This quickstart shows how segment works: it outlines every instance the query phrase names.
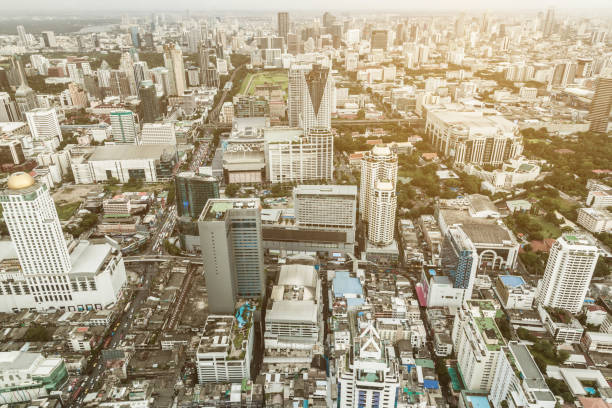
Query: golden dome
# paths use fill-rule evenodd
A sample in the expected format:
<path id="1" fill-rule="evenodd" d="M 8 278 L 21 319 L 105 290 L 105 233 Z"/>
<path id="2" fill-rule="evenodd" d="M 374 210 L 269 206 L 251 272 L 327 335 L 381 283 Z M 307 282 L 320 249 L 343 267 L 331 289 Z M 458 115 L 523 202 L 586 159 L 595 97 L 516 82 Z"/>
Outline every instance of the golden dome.
<path id="1" fill-rule="evenodd" d="M 8 189 L 14 190 L 18 190 L 26 188 L 31 186 L 35 184 L 35 180 L 32 176 L 27 173 L 23 172 L 16 172 L 11 175 L 8 179 L 7 185 Z"/>

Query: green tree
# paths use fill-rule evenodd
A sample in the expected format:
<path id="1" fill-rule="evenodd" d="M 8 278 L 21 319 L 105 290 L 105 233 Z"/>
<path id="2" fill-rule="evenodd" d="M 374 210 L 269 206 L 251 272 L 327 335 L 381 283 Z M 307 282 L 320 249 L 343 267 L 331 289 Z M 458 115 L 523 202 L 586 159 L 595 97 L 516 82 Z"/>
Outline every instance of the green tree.
<path id="1" fill-rule="evenodd" d="M 237 184 L 228 184 L 225 189 L 225 194 L 229 197 L 235 197 L 237 193 L 240 189 L 240 186 Z"/>

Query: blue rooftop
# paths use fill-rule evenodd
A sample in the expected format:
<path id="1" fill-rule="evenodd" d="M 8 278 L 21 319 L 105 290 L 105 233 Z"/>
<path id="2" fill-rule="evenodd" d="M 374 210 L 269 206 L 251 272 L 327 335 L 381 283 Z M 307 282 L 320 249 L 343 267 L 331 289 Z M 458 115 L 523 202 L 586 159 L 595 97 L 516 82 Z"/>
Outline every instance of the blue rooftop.
<path id="1" fill-rule="evenodd" d="M 439 389 L 439 382 L 435 380 L 425 379 L 424 380 L 424 388 L 427 389 Z"/>
<path id="2" fill-rule="evenodd" d="M 365 302 L 366 301 L 362 298 L 347 298 L 346 303 L 347 301 L 347 306 L 348 308 L 360 306 L 364 304 Z"/>
<path id="3" fill-rule="evenodd" d="M 500 279 L 501 279 L 503 284 L 508 287 L 517 287 L 525 284 L 525 282 L 522 277 L 518 276 L 510 275 L 499 275 Z"/>
<path id="4" fill-rule="evenodd" d="M 352 277 L 349 276 L 349 272 L 345 271 L 337 271 L 334 278 L 332 283 L 333 287 L 334 297 L 341 298 L 345 296 L 345 294 L 350 294 L 359 295 L 363 296 L 363 290 L 360 282 L 358 278 Z"/>
<path id="5" fill-rule="evenodd" d="M 466 399 L 470 402 L 471 402 L 473 408 L 490 408 L 489 400 L 486 396 L 476 395 L 466 395 Z"/>

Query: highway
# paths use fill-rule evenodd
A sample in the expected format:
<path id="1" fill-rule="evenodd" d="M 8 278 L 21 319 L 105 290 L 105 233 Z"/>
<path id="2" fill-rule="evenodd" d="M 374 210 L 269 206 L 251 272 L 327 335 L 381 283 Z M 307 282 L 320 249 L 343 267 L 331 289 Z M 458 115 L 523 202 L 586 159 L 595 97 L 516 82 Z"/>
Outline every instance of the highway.
<path id="1" fill-rule="evenodd" d="M 229 91 L 228 90 L 224 90 L 221 98 L 218 103 L 212 110 L 208 116 L 209 121 L 212 122 L 216 122 L 218 118 L 219 112 L 225 100 Z M 233 82 L 236 72 L 244 67 L 244 63 L 234 69 L 231 75 L 231 76 L 226 83 L 229 82 Z"/>
<path id="2" fill-rule="evenodd" d="M 163 220 L 156 232 L 153 238 L 152 243 L 151 252 L 161 254 L 163 251 L 163 241 L 168 237 L 172 235 L 172 232 L 176 223 L 177 214 L 175 205 L 172 205 L 165 213 Z"/>

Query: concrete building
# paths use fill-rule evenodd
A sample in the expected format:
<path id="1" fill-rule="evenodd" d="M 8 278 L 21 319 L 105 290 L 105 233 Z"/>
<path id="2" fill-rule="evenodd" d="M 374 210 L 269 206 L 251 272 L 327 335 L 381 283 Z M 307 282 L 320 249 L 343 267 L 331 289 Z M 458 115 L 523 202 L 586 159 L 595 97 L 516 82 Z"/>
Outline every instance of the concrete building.
<path id="1" fill-rule="evenodd" d="M 471 163 L 482 165 L 486 164 L 496 166 L 501 165 L 506 160 L 518 158 L 522 152 L 523 148 L 518 126 L 500 115 L 484 115 L 482 111 L 459 111 L 433 108 L 426 116 L 426 131 L 430 138 L 432 144 L 438 152 L 453 159 L 454 163 L 463 164 Z"/>
<path id="2" fill-rule="evenodd" d="M 152 144 L 175 145 L 177 144 L 174 124 L 170 122 L 168 123 L 145 123 L 143 126 L 140 141 L 142 145 Z"/>
<path id="3" fill-rule="evenodd" d="M 590 207 L 595 208 L 602 209 L 612 206 L 612 188 L 607 186 L 603 187 L 603 186 L 596 189 L 590 190 L 587 197 L 586 204 Z"/>
<path id="4" fill-rule="evenodd" d="M 356 218 L 357 186 L 331 185 L 299 185 L 293 189 L 294 211 L 296 224 L 299 228 L 306 229 L 340 231 L 346 231 L 348 242 L 355 242 Z"/>
<path id="5" fill-rule="evenodd" d="M 42 141 L 57 138 L 59 141 L 63 140 L 58 118 L 54 108 L 47 109 L 45 108 L 40 108 L 25 112 L 28 124 L 29 125 L 33 140 L 38 141 Z"/>
<path id="6" fill-rule="evenodd" d="M 590 125 L 589 129 L 591 132 L 606 133 L 608 128 L 610 113 L 612 106 L 612 77 L 600 77 L 596 79 L 595 92 L 590 107 L 589 115 Z"/>
<path id="7" fill-rule="evenodd" d="M 4 216 L 12 241 L 3 241 L 0 246 L 0 281 L 5 282 L 0 294 L 0 312 L 13 312 L 25 309 L 32 310 L 46 310 L 50 309 L 73 310 L 101 309 L 118 300 L 126 279 L 125 269 L 121 255 L 115 251 L 107 244 L 91 244 L 86 241 L 76 243 L 69 248 L 65 240 L 53 200 L 46 185 L 37 183 L 31 176 L 25 173 L 14 173 L 9 179 L 6 189 L 0 195 Z"/>
<path id="8" fill-rule="evenodd" d="M 612 213 L 604 209 L 592 208 L 580 208 L 578 211 L 578 217 L 577 222 L 587 230 L 593 233 L 600 233 L 612 231 Z"/>
<path id="9" fill-rule="evenodd" d="M 506 309 L 511 309 L 532 310 L 536 292 L 535 288 L 527 284 L 522 277 L 510 275 L 501 275 L 496 278 L 495 287 L 496 292 L 499 297 L 502 304 Z"/>
<path id="10" fill-rule="evenodd" d="M 23 148 L 21 142 L 17 140 L 0 140 L 0 164 L 12 164 L 17 165 L 25 163 L 25 157 L 23 152 Z"/>
<path id="11" fill-rule="evenodd" d="M 165 67 L 168 71 L 169 86 L 168 93 L 169 96 L 183 96 L 186 88 L 186 84 L 185 73 L 182 50 L 175 44 L 164 44 L 164 54 Z"/>
<path id="12" fill-rule="evenodd" d="M 588 236 L 564 235 L 558 238 L 551 248 L 543 278 L 539 281 L 537 299 L 541 305 L 565 310 L 576 315 L 581 310 L 598 258 L 598 249 Z"/>
<path id="13" fill-rule="evenodd" d="M 268 180 L 273 183 L 300 182 L 311 180 L 333 180 L 333 134 L 327 129 L 312 129 L 307 133 L 298 128 L 273 127 L 264 129 L 264 147 L 266 162 L 266 175 Z"/>
<path id="14" fill-rule="evenodd" d="M 224 103 L 221 108 L 220 114 L 219 115 L 219 119 L 221 123 L 230 124 L 233 122 L 234 118 L 234 106 L 232 102 L 224 102 Z"/>
<path id="15" fill-rule="evenodd" d="M 76 184 L 90 184 L 96 182 L 106 182 L 114 178 L 121 183 L 127 183 L 130 179 L 154 182 L 169 180 L 173 177 L 173 170 L 177 160 L 175 146 L 167 145 L 106 145 L 104 146 L 97 146 L 91 154 L 73 158 L 71 164 Z"/>
<path id="16" fill-rule="evenodd" d="M 137 115 L 133 112 L 128 110 L 124 110 L 120 111 L 114 111 L 110 113 L 110 118 L 112 130 L 112 138 L 115 143 L 130 144 L 138 144 L 139 138 L 139 128 Z"/>
<path id="17" fill-rule="evenodd" d="M 6 92 L 0 92 L 0 122 L 16 122 L 21 119 L 18 111 L 14 101 L 11 100 L 10 95 Z"/>
<path id="18" fill-rule="evenodd" d="M 252 358 L 254 335 L 254 329 L 252 311 L 246 304 L 239 312 L 238 318 L 233 316 L 233 311 L 228 315 L 217 315 L 213 314 L 208 316 L 201 339 L 196 352 L 196 366 L 199 383 L 240 383 L 246 378 L 250 378 L 250 367 Z"/>
<path id="19" fill-rule="evenodd" d="M 68 373 L 63 359 L 55 357 L 45 358 L 43 354 L 21 351 L 0 352 L 0 400 L 7 405 L 29 403 L 27 402 L 48 396 L 54 391 L 58 391 L 68 378 Z"/>
<path id="20" fill-rule="evenodd" d="M 208 291 L 210 313 L 233 313 L 237 296 L 258 298 L 265 292 L 265 273 L 263 263 L 263 248 L 261 227 L 260 204 L 259 199 L 209 199 L 198 220 L 198 225 L 201 243 L 201 248 Z"/>
<path id="21" fill-rule="evenodd" d="M 302 92 L 303 100 L 302 104 L 301 123 L 307 135 L 311 129 L 318 129 L 331 130 L 331 114 L 332 108 L 331 101 L 333 89 L 333 81 L 330 69 L 317 64 L 313 64 L 312 69 L 306 74 L 304 83 L 307 88 Z"/>

